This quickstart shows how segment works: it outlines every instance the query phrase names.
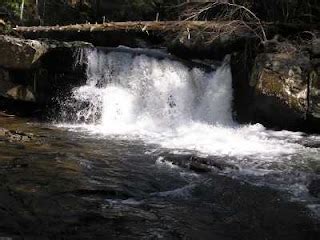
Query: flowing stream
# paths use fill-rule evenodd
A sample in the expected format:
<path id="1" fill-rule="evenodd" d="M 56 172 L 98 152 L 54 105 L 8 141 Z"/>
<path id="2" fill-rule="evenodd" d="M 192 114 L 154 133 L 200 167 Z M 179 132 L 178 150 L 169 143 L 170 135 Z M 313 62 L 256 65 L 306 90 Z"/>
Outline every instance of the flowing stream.
<path id="1" fill-rule="evenodd" d="M 0 237 L 11 236 L 16 239 L 71 239 L 177 239 L 258 240 L 262 239 L 283 240 L 320 239 L 320 200 L 309 192 L 308 185 L 320 176 L 320 137 L 298 132 L 268 130 L 259 124 L 242 125 L 234 121 L 232 109 L 233 97 L 232 80 L 228 55 L 219 66 L 210 66 L 193 62 L 182 62 L 158 50 L 132 49 L 121 47 L 114 49 L 92 49 L 84 52 L 81 58 L 87 64 L 87 82 L 82 86 L 74 88 L 67 100 L 61 101 L 61 112 L 55 116 L 57 120 L 54 124 L 34 123 L 24 124 L 11 119 L 0 119 L 2 127 L 24 127 L 23 131 L 35 133 L 37 141 L 25 144 L 8 143 L 0 139 L 0 160 L 11 163 L 4 168 L 0 167 L 0 220 Z"/>
<path id="2" fill-rule="evenodd" d="M 233 98 L 232 79 L 228 56 L 221 65 L 215 68 L 187 66 L 156 50 L 132 49 L 121 47 L 108 52 L 101 50 L 91 50 L 86 53 L 87 65 L 87 84 L 74 90 L 69 102 L 64 103 L 67 107 L 64 116 L 70 115 L 70 107 L 74 113 L 72 124 L 65 122 L 62 126 L 75 131 L 83 131 L 90 135 L 94 135 L 102 141 L 106 138 L 119 139 L 130 141 L 140 140 L 145 144 L 149 144 L 150 148 L 145 154 L 159 153 L 159 162 L 171 162 L 160 153 L 185 156 L 195 155 L 201 157 L 215 159 L 231 166 L 224 169 L 223 173 L 250 181 L 254 184 L 271 186 L 283 190 L 289 191 L 294 199 L 308 198 L 307 183 L 320 172 L 320 158 L 319 149 L 308 147 L 310 143 L 320 142 L 320 137 L 296 132 L 267 130 L 261 124 L 249 125 L 240 125 L 232 119 L 232 104 Z"/>

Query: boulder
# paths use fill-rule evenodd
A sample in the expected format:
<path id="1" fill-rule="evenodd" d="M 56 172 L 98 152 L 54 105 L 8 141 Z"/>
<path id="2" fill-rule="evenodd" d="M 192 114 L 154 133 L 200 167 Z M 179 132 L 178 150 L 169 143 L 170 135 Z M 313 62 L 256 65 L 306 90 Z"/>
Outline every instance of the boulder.
<path id="1" fill-rule="evenodd" d="M 262 48 L 256 49 L 250 45 L 246 46 L 245 50 L 233 54 L 231 63 L 233 79 L 234 97 L 234 108 L 235 112 L 234 117 L 241 123 L 258 122 L 263 124 L 267 127 L 314 132 L 320 132 L 320 38 L 315 38 L 311 41 L 296 41 L 275 37 L 275 38 L 263 44 Z"/>
<path id="2" fill-rule="evenodd" d="M 24 70 L 33 68 L 41 57 L 48 51 L 48 45 L 42 42 L 34 40 L 27 40 L 4 35 L 0 35 L 0 51 L 1 55 L 0 62 L 0 66 L 5 68 L 12 69 Z"/>
<path id="3" fill-rule="evenodd" d="M 74 42 L 62 42 L 50 40 L 40 40 L 42 41 L 34 40 L 30 40 L 13 37 L 12 36 L 0 35 L 0 51 L 1 55 L 0 60 L 0 67 L 17 70 L 28 70 L 36 67 L 40 59 L 47 53 L 54 50 L 59 49 L 76 49 L 83 48 L 92 47 L 92 45 L 87 43 L 78 41 Z"/>
<path id="4" fill-rule="evenodd" d="M 298 128 L 305 119 L 308 111 L 308 88 L 309 74 L 312 68 L 308 53 L 302 52 L 287 52 L 285 53 L 264 53 L 260 54 L 256 57 L 252 73 L 249 84 L 253 89 L 252 110 L 256 120 L 265 123 L 272 123 L 273 126 L 279 126 L 282 128 L 294 129 Z"/>
<path id="5" fill-rule="evenodd" d="M 301 44 L 288 41 L 280 42 L 276 40 L 270 43 L 275 44 L 271 49 L 270 44 L 264 47 L 263 52 L 257 53 L 252 51 L 250 47 L 247 47 L 245 52 L 234 53 L 231 61 L 233 78 L 235 118 L 240 122 L 244 123 L 251 122 L 258 122 L 263 124 L 267 127 L 296 130 L 320 132 L 320 58 L 315 55 L 315 44 L 310 42 Z"/>
<path id="6" fill-rule="evenodd" d="M 52 97 L 51 92 L 54 88 L 50 85 L 56 80 L 56 75 L 62 76 L 66 79 L 66 73 L 75 74 L 75 62 L 81 62 L 81 72 L 84 64 L 80 61 L 84 53 L 83 49 L 92 47 L 92 45 L 84 42 L 63 42 L 45 39 L 39 41 L 22 39 L 9 36 L 0 35 L 0 96 L 11 99 L 27 102 L 47 103 Z M 51 80 L 47 73 L 50 69 L 52 73 Z M 77 55 L 80 59 L 76 59 Z"/>

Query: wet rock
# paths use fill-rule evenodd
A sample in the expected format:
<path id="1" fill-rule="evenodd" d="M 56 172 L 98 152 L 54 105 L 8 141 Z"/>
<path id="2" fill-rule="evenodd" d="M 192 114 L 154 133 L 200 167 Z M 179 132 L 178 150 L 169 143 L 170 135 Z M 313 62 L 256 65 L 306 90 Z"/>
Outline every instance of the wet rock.
<path id="1" fill-rule="evenodd" d="M 35 139 L 35 136 L 31 133 L 27 133 L 16 130 L 17 131 L 10 131 L 9 138 L 11 141 L 28 142 Z"/>
<path id="2" fill-rule="evenodd" d="M 314 180 L 310 183 L 308 187 L 309 191 L 310 194 L 315 197 L 320 198 L 320 179 L 315 179 L 317 180 Z"/>
<path id="3" fill-rule="evenodd" d="M 213 170 L 221 170 L 225 169 L 225 166 L 224 166 L 218 162 L 213 160 L 214 159 L 207 158 L 203 158 L 195 156 L 191 156 L 190 159 L 191 163 L 190 161 L 189 168 L 192 170 L 198 172 L 209 172 Z"/>
<path id="4" fill-rule="evenodd" d="M 0 38 L 0 49 L 1 55 L 0 62 L 0 66 L 11 69 L 29 69 L 35 66 L 38 61 L 48 50 L 48 46 L 40 41 L 32 40 L 27 40 L 13 37 L 9 36 L 1 35 Z"/>
<path id="5" fill-rule="evenodd" d="M 171 162 L 175 165 L 189 169 L 199 173 L 204 173 L 212 171 L 222 171 L 228 169 L 226 168 L 232 169 L 236 169 L 237 167 L 226 163 L 217 159 L 214 157 L 201 157 L 193 155 L 181 155 L 167 154 L 162 156 L 163 158 L 164 159 Z"/>
<path id="6" fill-rule="evenodd" d="M 37 138 L 31 133 L 27 133 L 17 130 L 9 130 L 4 128 L 0 128 L 0 137 L 4 138 L 10 141 L 11 142 L 28 142 L 32 140 L 34 140 Z"/>
<path id="7" fill-rule="evenodd" d="M 189 168 L 191 169 L 189 170 L 192 170 L 196 172 L 202 173 L 209 172 L 212 170 L 209 165 L 203 164 L 205 163 L 201 163 L 194 161 L 193 160 L 190 164 Z"/>

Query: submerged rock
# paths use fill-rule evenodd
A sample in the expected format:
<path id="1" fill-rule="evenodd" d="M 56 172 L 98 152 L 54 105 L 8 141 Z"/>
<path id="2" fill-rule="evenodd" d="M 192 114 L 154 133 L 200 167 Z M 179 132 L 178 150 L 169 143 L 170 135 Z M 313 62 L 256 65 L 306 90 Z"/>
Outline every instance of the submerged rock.
<path id="1" fill-rule="evenodd" d="M 204 173 L 214 171 L 223 171 L 227 169 L 237 169 L 237 167 L 233 165 L 226 163 L 223 161 L 217 158 L 213 157 L 201 157 L 193 155 L 180 155 L 170 154 L 166 154 L 161 156 L 161 161 L 165 161 L 166 160 L 170 162 L 175 165 L 185 168 L 187 168 L 193 171 L 200 173 Z"/>

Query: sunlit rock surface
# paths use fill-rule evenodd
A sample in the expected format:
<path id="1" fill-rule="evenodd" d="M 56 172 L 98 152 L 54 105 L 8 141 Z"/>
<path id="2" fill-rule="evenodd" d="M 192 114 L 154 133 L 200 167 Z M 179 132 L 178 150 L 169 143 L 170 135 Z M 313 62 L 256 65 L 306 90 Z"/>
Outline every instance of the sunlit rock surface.
<path id="1" fill-rule="evenodd" d="M 261 54 L 257 56 L 254 68 L 250 82 L 250 84 L 254 89 L 254 97 L 255 101 L 254 106 L 254 111 L 262 117 L 267 118 L 278 118 L 279 122 L 284 121 L 289 125 L 295 126 L 299 124 L 299 122 L 305 119 L 308 109 L 308 74 L 311 68 L 310 63 L 310 59 L 307 55 L 292 53 L 273 53 L 269 54 Z M 279 115 L 285 114 L 287 117 L 283 120 Z"/>
<path id="2" fill-rule="evenodd" d="M 21 39 L 9 36 L 0 36 L 0 49 L 1 55 L 0 62 L 0 66 L 7 68 L 14 69 L 29 69 L 33 67 L 37 63 L 41 56 L 42 56 L 48 51 L 48 46 L 45 44 L 35 40 L 29 40 Z"/>
<path id="3" fill-rule="evenodd" d="M 320 61 L 316 54 L 316 49 L 313 43 L 299 45 L 283 42 L 272 42 L 272 44 L 268 44 L 262 52 L 252 57 L 253 60 L 248 59 L 249 53 L 234 55 L 233 62 L 233 79 L 235 91 L 235 105 L 241 118 L 246 120 L 259 122 L 271 127 L 277 127 L 289 129 L 295 129 L 319 131 L 319 113 L 320 108 L 319 87 L 319 76 L 320 70 L 319 65 Z"/>

